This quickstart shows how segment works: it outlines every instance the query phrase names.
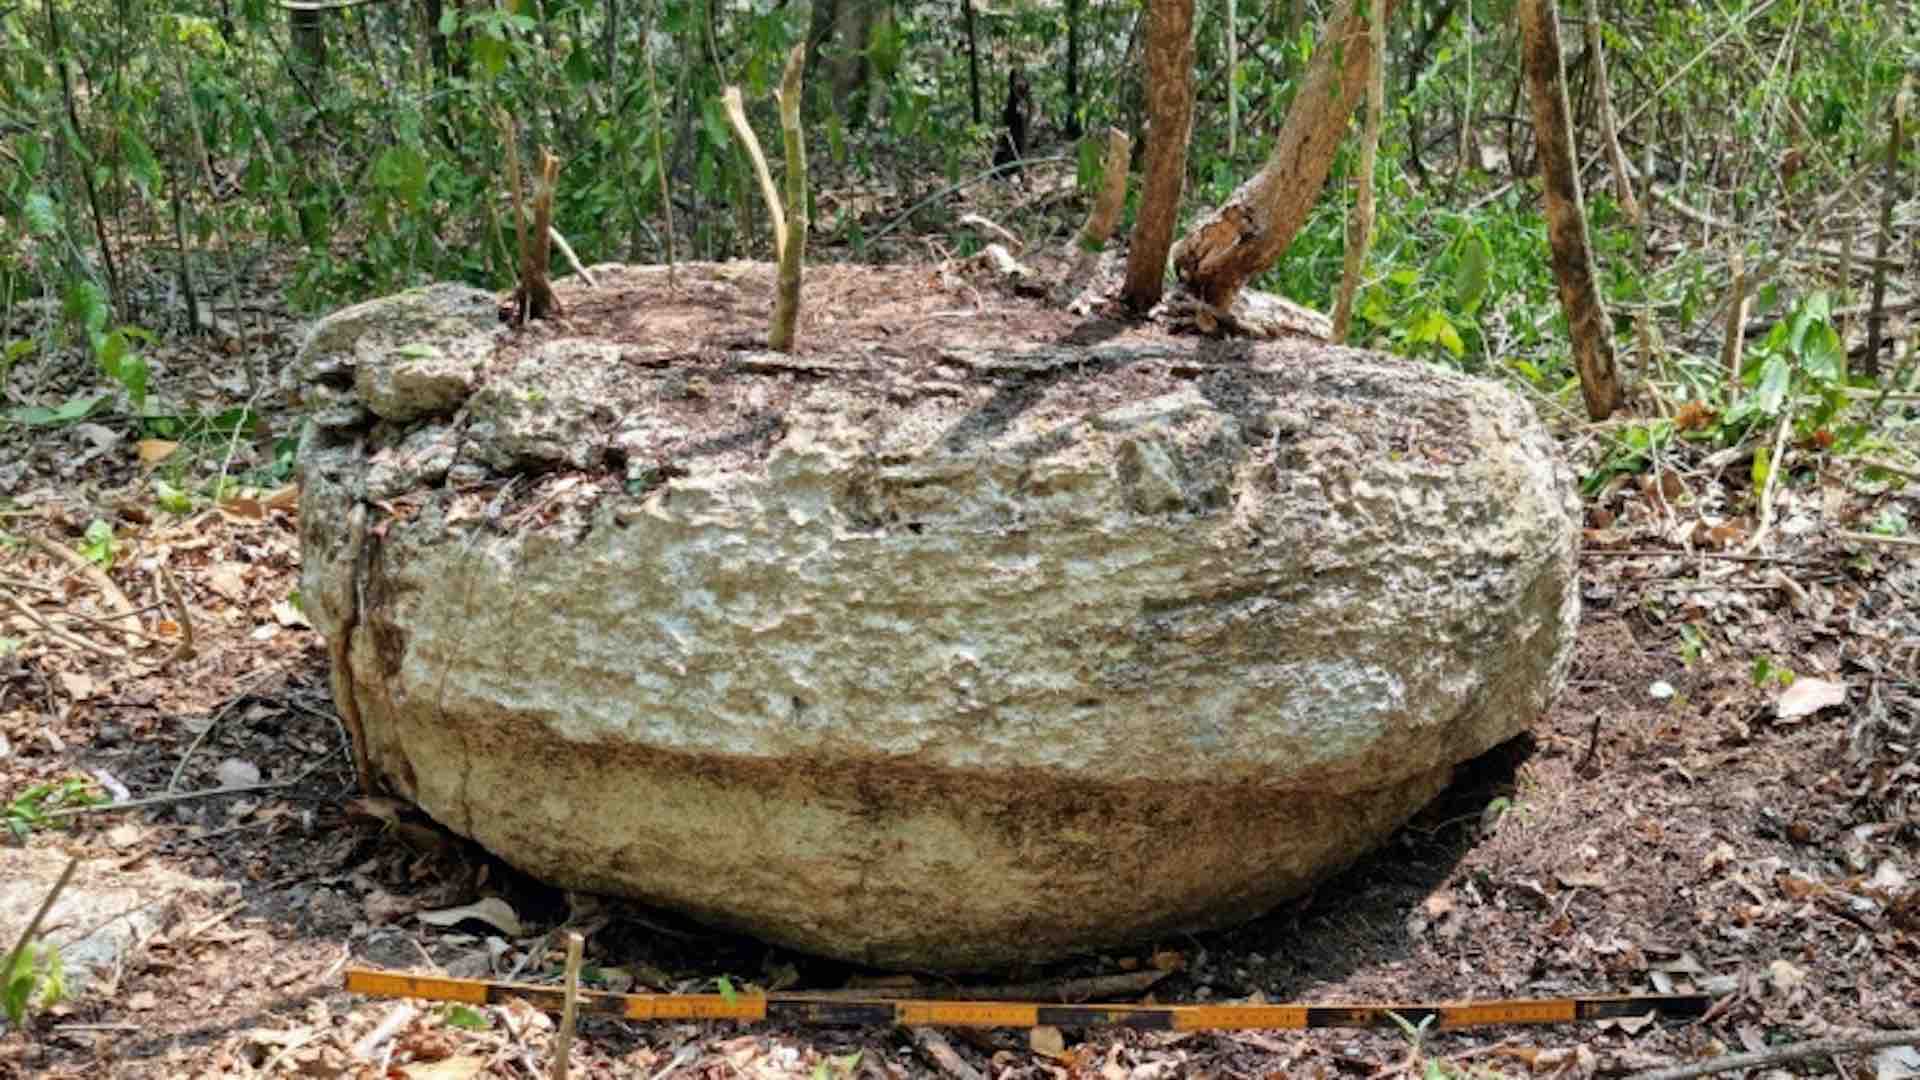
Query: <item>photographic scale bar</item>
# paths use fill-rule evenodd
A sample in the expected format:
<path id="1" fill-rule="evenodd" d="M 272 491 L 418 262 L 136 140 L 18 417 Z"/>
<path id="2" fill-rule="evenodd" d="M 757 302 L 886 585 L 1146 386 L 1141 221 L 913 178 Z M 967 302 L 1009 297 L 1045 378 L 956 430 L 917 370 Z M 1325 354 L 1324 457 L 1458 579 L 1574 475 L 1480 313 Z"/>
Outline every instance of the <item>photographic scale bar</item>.
<path id="1" fill-rule="evenodd" d="M 1201 1031 L 1206 1030 L 1353 1028 L 1385 1027 L 1399 1020 L 1436 1029 L 1455 1029 L 1484 1026 L 1562 1024 L 1651 1015 L 1672 1019 L 1700 1018 L 1708 1011 L 1713 997 L 1700 994 L 1580 996 L 1451 1003 L 1157 1005 L 823 998 L 803 994 L 624 994 L 581 990 L 575 997 L 579 1011 L 634 1020 L 741 1020 L 806 1025 L 882 1025 L 997 1028 L 1107 1026 L 1149 1030 Z M 415 975 L 355 968 L 346 970 L 344 989 L 367 996 L 402 997 L 480 1005 L 520 998 L 542 1011 L 561 1013 L 565 995 L 558 987 Z"/>

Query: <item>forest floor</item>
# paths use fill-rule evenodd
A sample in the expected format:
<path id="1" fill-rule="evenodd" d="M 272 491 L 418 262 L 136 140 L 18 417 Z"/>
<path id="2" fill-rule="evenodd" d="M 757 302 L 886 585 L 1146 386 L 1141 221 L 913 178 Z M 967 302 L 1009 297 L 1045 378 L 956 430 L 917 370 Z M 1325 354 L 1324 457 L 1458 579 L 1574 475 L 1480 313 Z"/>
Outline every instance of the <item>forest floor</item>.
<path id="1" fill-rule="evenodd" d="M 1026 983 L 1161 969 L 1151 999 L 1163 1003 L 1400 1001 L 1703 991 L 1719 995 L 1709 1019 L 1438 1032 L 1124 1032 L 1112 1030 L 948 1032 L 946 1057 L 907 1031 L 583 1020 L 571 1057 L 576 1077 L 1031 1077 L 1612 1075 L 1868 1029 L 1920 1027 L 1920 567 L 1911 548 L 1858 537 L 1875 521 L 1920 521 L 1911 488 L 1809 447 L 1780 472 L 1765 542 L 1746 551 L 1764 493 L 1753 490 L 1751 456 L 1675 449 L 1656 475 L 1626 474 L 1590 497 L 1580 572 L 1584 608 L 1570 683 L 1530 734 L 1463 768 L 1454 787 L 1381 849 L 1300 900 L 1242 928 L 1167 940 L 1008 977 Z M 0 692 L 0 802 L 26 837 L 0 837 L 0 874 L 47 890 L 70 855 L 115 881 L 163 870 L 206 886 L 173 891 L 166 917 L 85 991 L 0 1036 L 0 1076 L 547 1076 L 554 1021 L 517 1003 L 472 1009 L 358 998 L 340 988 L 348 965 L 555 981 L 564 955 L 560 930 L 583 929 L 595 986 L 655 990 L 893 986 L 873 975 L 688 924 L 666 913 L 565 895 L 524 878 L 395 803 L 359 797 L 327 688 L 325 648 L 294 605 L 299 555 L 294 498 L 274 440 L 204 426 L 172 440 L 137 439 L 129 424 L 98 416 L 74 425 L 0 430 L 0 493 Z M 301 329 L 289 316 L 263 316 L 259 323 L 156 347 L 156 378 L 185 412 L 208 417 L 250 401 L 270 434 L 286 436 L 298 419 L 242 370 L 283 370 Z M 26 792 L 73 776 L 124 799 L 239 785 L 239 791 L 47 821 Z M 1900 1076 L 1920 1055 L 1898 1048 L 1788 1064 L 1783 1075 Z M 90 383 L 92 371 L 52 361 L 14 376 L 54 401 Z M 173 514 L 156 482 L 191 490 L 216 474 L 244 479 L 220 502 Z M 1591 468 L 1605 430 L 1554 415 L 1570 458 Z"/>

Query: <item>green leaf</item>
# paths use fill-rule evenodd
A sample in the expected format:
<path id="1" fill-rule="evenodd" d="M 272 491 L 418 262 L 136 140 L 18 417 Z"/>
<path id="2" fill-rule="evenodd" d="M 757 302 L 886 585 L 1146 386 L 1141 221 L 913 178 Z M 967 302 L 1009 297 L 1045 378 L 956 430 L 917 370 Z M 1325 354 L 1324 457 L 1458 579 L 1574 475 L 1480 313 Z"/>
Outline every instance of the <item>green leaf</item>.
<path id="1" fill-rule="evenodd" d="M 444 1020 L 450 1026 L 466 1030 L 478 1031 L 489 1029 L 491 1025 L 485 1014 L 478 1010 L 463 1004 L 454 1003 L 447 1006 L 444 1011 Z"/>
<path id="2" fill-rule="evenodd" d="M 1491 261 L 1491 250 L 1485 238 L 1476 230 L 1470 230 L 1462 239 L 1454 284 L 1456 304 L 1462 311 L 1470 314 L 1477 309 L 1485 295 L 1488 283 L 1488 273 Z"/>
<path id="3" fill-rule="evenodd" d="M 458 27 L 459 6 L 451 5 L 444 8 L 438 23 L 438 32 L 442 37 L 454 35 Z"/>
<path id="4" fill-rule="evenodd" d="M 88 279 L 81 279 L 73 282 L 63 295 L 63 312 L 72 324 L 89 336 L 103 331 L 109 316 L 105 295 L 98 285 Z"/>
<path id="5" fill-rule="evenodd" d="M 725 151 L 728 147 L 731 139 L 729 122 L 726 117 L 724 108 L 717 98 L 708 98 L 702 102 L 703 129 L 711 146 L 717 151 Z"/>
<path id="6" fill-rule="evenodd" d="M 125 153 L 130 174 L 134 177 L 144 193 L 151 194 L 159 190 L 163 184 L 162 171 L 150 148 L 132 127 L 123 127 L 120 132 L 122 147 Z"/>
<path id="7" fill-rule="evenodd" d="M 428 175 L 428 163 L 418 149 L 411 145 L 402 144 L 387 148 L 375 161 L 372 170 L 372 179 L 376 185 L 394 193 L 410 206 L 418 207 L 426 188 Z"/>
<path id="8" fill-rule="evenodd" d="M 52 409 L 40 406 L 16 408 L 10 411 L 7 416 L 16 422 L 32 426 L 58 425 L 75 422 L 88 416 L 105 398 L 101 396 L 72 398 Z"/>
<path id="9" fill-rule="evenodd" d="M 57 212 L 54 203 L 46 193 L 39 191 L 32 191 L 26 198 L 23 209 L 23 214 L 31 234 L 38 238 L 45 239 L 55 235 L 59 227 Z"/>
<path id="10" fill-rule="evenodd" d="M 727 1004 L 731 1005 L 735 1003 L 738 995 L 731 982 L 727 976 L 721 975 L 716 980 L 719 994 Z"/>
<path id="11" fill-rule="evenodd" d="M 497 77 L 506 69 L 508 53 L 508 45 L 493 28 L 480 24 L 479 31 L 472 39 L 473 56 L 478 60 L 483 71 L 490 77 Z"/>
<path id="12" fill-rule="evenodd" d="M 110 567 L 113 561 L 114 549 L 114 540 L 112 528 L 106 521 L 95 519 L 86 530 L 78 552 L 84 557 L 102 567 Z"/>
<path id="13" fill-rule="evenodd" d="M 183 515 L 190 513 L 194 507 L 191 497 L 187 492 L 175 487 L 164 480 L 155 479 L 155 500 L 157 505 L 166 512 Z"/>
<path id="14" fill-rule="evenodd" d="M 1786 398 L 1790 382 L 1790 368 L 1785 355 L 1776 353 L 1767 359 L 1761 370 L 1759 384 L 1755 392 L 1755 406 L 1765 415 L 1777 415 Z"/>
<path id="15" fill-rule="evenodd" d="M 408 343 L 395 348 L 395 354 L 402 357 L 427 359 L 440 357 L 442 354 L 438 348 L 430 344 L 424 343 Z"/>
<path id="16" fill-rule="evenodd" d="M 1755 456 L 1751 469 L 1751 483 L 1756 491 L 1763 489 L 1767 481 L 1771 468 L 1771 447 L 1761 446 L 1756 451 Z"/>

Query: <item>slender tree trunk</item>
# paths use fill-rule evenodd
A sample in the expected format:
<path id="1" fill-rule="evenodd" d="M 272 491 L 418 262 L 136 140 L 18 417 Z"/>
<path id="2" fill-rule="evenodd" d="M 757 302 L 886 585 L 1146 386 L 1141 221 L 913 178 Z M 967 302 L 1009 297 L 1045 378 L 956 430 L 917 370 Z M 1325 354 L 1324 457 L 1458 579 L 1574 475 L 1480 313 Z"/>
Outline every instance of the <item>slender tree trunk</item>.
<path id="1" fill-rule="evenodd" d="M 429 53 L 436 73 L 442 76 L 451 74 L 447 36 L 443 33 L 441 27 L 444 11 L 444 0 L 424 0 L 422 16 L 426 24 L 425 30 Z"/>
<path id="2" fill-rule="evenodd" d="M 108 237 L 100 199 L 89 162 L 76 153 L 74 165 L 89 203 L 96 238 L 107 280 L 110 304 L 118 317 L 128 317 L 113 251 Z M 52 0 L 46 0 L 45 10 L 48 22 L 54 62 L 58 68 L 63 98 L 71 137 L 77 144 L 83 137 L 75 100 L 75 95 L 59 21 Z"/>
<path id="3" fill-rule="evenodd" d="M 807 34 L 806 75 L 811 79 L 818 64 L 820 51 L 833 33 L 841 0 L 812 0 Z"/>
<path id="4" fill-rule="evenodd" d="M 1900 157 L 1904 140 L 1904 122 L 1913 80 L 1908 75 L 1894 99 L 1887 151 L 1869 311 L 1867 349 L 1862 368 L 1863 374 L 1877 380 L 1881 373 L 1880 352 L 1885 339 L 1887 271 L 1889 247 L 1893 230 L 1893 209 L 1900 196 Z"/>
<path id="5" fill-rule="evenodd" d="M 1348 219 L 1343 276 L 1333 316 L 1333 341 L 1344 342 L 1348 337 L 1353 304 L 1363 272 L 1372 237 L 1375 212 L 1373 176 L 1384 109 L 1384 0 L 1371 0 L 1372 10 L 1370 21 L 1372 59 L 1368 83 L 1368 111 L 1357 173 L 1358 191 Z"/>
<path id="6" fill-rule="evenodd" d="M 1167 257 L 1180 208 L 1193 107 L 1194 0 L 1150 0 L 1149 21 L 1144 51 L 1148 125 L 1144 166 L 1145 181 L 1141 204 L 1133 232 L 1122 299 L 1134 310 L 1144 312 L 1157 303 L 1164 289 Z"/>
<path id="7" fill-rule="evenodd" d="M 1236 0 L 1226 0 L 1225 31 L 1225 45 L 1227 57 L 1227 70 L 1226 89 L 1228 109 L 1228 159 L 1231 163 L 1236 158 L 1239 121 L 1236 82 L 1238 62 L 1238 43 L 1236 31 L 1237 13 Z"/>
<path id="8" fill-rule="evenodd" d="M 971 113 L 973 123 L 978 124 L 983 121 L 983 113 L 975 13 L 972 0 L 961 0 L 967 43 L 967 51 Z M 1069 98 L 1072 93 L 1071 73 L 1069 79 Z M 1070 37 L 1070 55 L 1072 46 Z"/>
<path id="9" fill-rule="evenodd" d="M 1083 132 L 1079 82 L 1081 18 L 1084 8 L 1084 0 L 1067 0 L 1066 8 L 1067 28 L 1067 50 L 1065 80 L 1067 115 L 1064 131 L 1069 138 L 1078 138 Z"/>
<path id="10" fill-rule="evenodd" d="M 1341 0 L 1331 16 L 1267 161 L 1258 174 L 1243 184 L 1223 205 L 1189 231 L 1173 251 L 1174 266 L 1182 282 L 1200 298 L 1220 309 L 1228 308 L 1248 281 L 1274 264 L 1303 225 L 1319 195 L 1357 103 L 1365 91 L 1371 47 L 1365 3 L 1354 0 Z M 1386 18 L 1391 19 L 1396 0 L 1386 0 Z"/>
<path id="11" fill-rule="evenodd" d="M 1628 221 L 1638 225 L 1641 215 L 1632 184 L 1630 170 L 1619 140 L 1616 119 L 1613 110 L 1605 55 L 1602 25 L 1596 13 L 1590 12 L 1586 24 L 1586 35 L 1601 136 L 1608 156 L 1614 180 L 1616 197 Z"/>
<path id="12" fill-rule="evenodd" d="M 839 0 L 835 30 L 840 52 L 828 59 L 828 79 L 834 99 L 844 111 L 848 126 L 853 129 L 863 126 L 869 111 L 868 91 L 872 68 L 868 56 L 874 30 L 891 12 L 886 0 Z"/>
<path id="13" fill-rule="evenodd" d="M 1622 402 L 1608 317 L 1598 290 L 1582 200 L 1563 66 L 1557 15 L 1552 0 L 1522 0 L 1518 5 L 1523 67 L 1531 101 L 1554 272 L 1573 347 L 1575 361 L 1589 415 L 1594 421 L 1608 418 Z"/>
<path id="14" fill-rule="evenodd" d="M 312 85 L 326 66 L 327 52 L 323 21 L 324 11 L 313 9 L 292 8 L 288 10 L 289 28 L 295 62 L 302 76 Z"/>
<path id="15" fill-rule="evenodd" d="M 803 51 L 796 47 L 790 55 L 784 70 L 779 107 L 783 135 L 786 178 L 785 237 L 780 246 L 776 301 L 769 334 L 769 346 L 776 351 L 793 352 L 801 295 L 808 222 L 808 189 L 804 134 L 801 125 L 801 101 L 804 65 Z"/>

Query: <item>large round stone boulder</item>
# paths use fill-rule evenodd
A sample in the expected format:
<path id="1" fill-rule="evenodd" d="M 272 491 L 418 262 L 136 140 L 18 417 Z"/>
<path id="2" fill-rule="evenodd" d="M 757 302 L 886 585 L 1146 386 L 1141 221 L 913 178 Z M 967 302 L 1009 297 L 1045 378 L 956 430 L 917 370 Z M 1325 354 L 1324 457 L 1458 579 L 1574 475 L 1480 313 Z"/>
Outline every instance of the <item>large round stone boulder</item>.
<path id="1" fill-rule="evenodd" d="M 565 887 L 628 895 L 803 949 L 873 965 L 960 969 L 1028 962 L 1252 917 L 1360 856 L 1439 792 L 1454 766 L 1525 729 L 1563 680 L 1577 617 L 1572 489 L 1550 439 L 1523 399 L 1493 383 L 1318 342 L 1221 343 L 1037 312 L 934 318 L 981 298 L 928 287 L 926 271 L 857 269 L 807 288 L 860 298 L 821 316 L 794 357 L 755 351 L 773 285 L 765 267 L 682 267 L 676 289 L 657 271 L 602 266 L 599 290 L 561 289 L 567 322 L 501 330 L 489 296 L 443 286 L 348 309 L 316 327 L 294 371 L 322 405 L 303 447 L 303 598 L 334 650 L 334 688 L 378 780 L 517 866 Z M 1019 324 L 1031 342 L 995 340 L 995 326 Z"/>

